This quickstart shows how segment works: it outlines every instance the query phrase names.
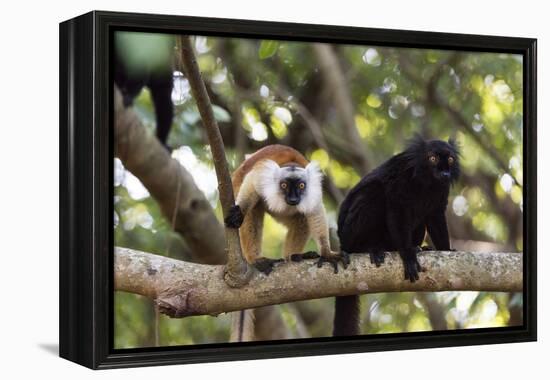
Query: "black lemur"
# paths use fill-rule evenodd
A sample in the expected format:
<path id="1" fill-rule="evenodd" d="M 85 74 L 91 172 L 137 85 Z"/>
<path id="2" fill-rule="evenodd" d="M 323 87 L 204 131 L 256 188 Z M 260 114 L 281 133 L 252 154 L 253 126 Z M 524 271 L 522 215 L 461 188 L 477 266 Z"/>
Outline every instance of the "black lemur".
<path id="1" fill-rule="evenodd" d="M 450 243 L 445 214 L 450 187 L 458 178 L 460 172 L 458 148 L 453 140 L 446 142 L 439 140 L 424 141 L 420 136 L 415 136 L 409 143 L 405 151 L 394 156 L 366 175 L 347 195 L 340 208 L 338 219 L 338 234 L 342 250 L 346 253 L 369 253 L 373 263 L 379 266 L 384 262 L 385 251 L 398 251 L 403 261 L 405 279 L 414 282 L 419 279 L 418 272 L 423 270 L 417 259 L 417 254 L 425 237 L 426 229 L 436 250 L 450 250 Z M 348 335 L 357 335 L 359 331 L 359 297 L 354 295 L 337 297 L 333 332 L 335 336 Z"/>
<path id="2" fill-rule="evenodd" d="M 155 110 L 156 124 L 156 134 L 159 140 L 166 149 L 170 150 L 167 145 L 167 140 L 173 118 L 173 105 L 171 97 L 173 86 L 173 82 L 172 63 L 169 55 L 154 66 L 145 62 L 137 62 L 128 57 L 115 48 L 115 56 L 114 81 L 122 93 L 124 106 L 128 107 L 132 105 L 134 99 L 140 92 L 143 87 L 148 87 L 150 91 Z"/>

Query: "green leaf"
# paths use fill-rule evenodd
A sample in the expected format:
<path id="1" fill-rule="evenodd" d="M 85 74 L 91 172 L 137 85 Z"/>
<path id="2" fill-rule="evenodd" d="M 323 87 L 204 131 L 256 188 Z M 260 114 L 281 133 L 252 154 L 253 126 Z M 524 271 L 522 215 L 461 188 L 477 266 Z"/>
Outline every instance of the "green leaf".
<path id="1" fill-rule="evenodd" d="M 183 119 L 184 122 L 190 125 L 193 125 L 200 120 L 200 115 L 197 108 L 195 107 L 191 107 L 190 109 L 183 111 L 181 115 Z"/>
<path id="2" fill-rule="evenodd" d="M 279 42 L 278 41 L 268 40 L 263 40 L 260 45 L 259 52 L 259 58 L 262 59 L 266 59 L 274 55 L 277 51 L 279 46 Z"/>
<path id="3" fill-rule="evenodd" d="M 219 122 L 228 122 L 232 119 L 230 115 L 225 109 L 221 107 L 216 105 L 212 105 L 214 115 L 215 119 Z"/>

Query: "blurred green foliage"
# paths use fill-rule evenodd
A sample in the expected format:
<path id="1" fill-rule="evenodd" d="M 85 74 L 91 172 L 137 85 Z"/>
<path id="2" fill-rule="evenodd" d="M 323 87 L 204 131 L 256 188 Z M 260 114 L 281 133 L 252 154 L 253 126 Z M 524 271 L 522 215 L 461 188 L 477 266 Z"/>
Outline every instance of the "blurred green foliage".
<path id="1" fill-rule="evenodd" d="M 521 251 L 523 246 L 522 225 L 523 180 L 522 123 L 523 95 L 522 56 L 507 54 L 339 45 L 332 48 L 340 63 L 353 104 L 354 120 L 370 166 L 375 167 L 405 147 L 407 139 L 417 132 L 427 138 L 457 139 L 461 150 L 462 178 L 452 191 L 449 201 L 448 219 L 454 248 L 487 251 Z M 194 38 L 199 65 L 214 103 L 214 113 L 222 132 L 230 165 L 235 168 L 245 155 L 266 144 L 281 143 L 293 146 L 320 164 L 335 188 L 345 194 L 361 177 L 342 132 L 342 120 L 331 97 L 334 89 L 327 88 L 319 71 L 319 64 L 310 43 L 199 37 Z M 438 328 L 457 329 L 521 324 L 522 294 L 475 292 L 443 292 L 438 294 L 393 293 L 362 296 L 363 332 L 368 333 L 423 331 Z M 115 347 L 120 348 L 224 342 L 228 341 L 230 324 L 228 315 L 171 319 L 156 314 L 151 301 L 139 296 L 117 292 L 115 298 Z M 115 244 L 184 260 L 190 258 L 184 239 L 171 230 L 170 222 L 162 216 L 156 203 L 136 178 L 115 158 Z M 168 144 L 174 148 L 173 156 L 190 172 L 221 218 L 217 195 L 216 180 L 204 131 L 186 79 L 175 64 L 173 97 L 176 111 Z M 297 303 L 298 307 L 279 306 L 283 319 L 291 332 L 304 323 L 310 336 L 330 336 L 334 299 L 322 299 Z M 115 42 L 137 60 L 152 59 L 151 64 L 158 64 L 158 59 L 176 59 L 154 55 L 174 40 L 165 36 L 123 33 Z M 265 256 L 279 258 L 286 229 L 267 216 L 262 249 Z M 133 107 L 145 125 L 154 133 L 154 110 L 148 90 L 144 87 Z M 325 199 L 331 225 L 335 226 L 338 197 L 327 191 Z M 323 145 L 314 139 L 302 108 L 322 127 Z M 316 250 L 314 243 L 309 242 L 306 250 Z"/>

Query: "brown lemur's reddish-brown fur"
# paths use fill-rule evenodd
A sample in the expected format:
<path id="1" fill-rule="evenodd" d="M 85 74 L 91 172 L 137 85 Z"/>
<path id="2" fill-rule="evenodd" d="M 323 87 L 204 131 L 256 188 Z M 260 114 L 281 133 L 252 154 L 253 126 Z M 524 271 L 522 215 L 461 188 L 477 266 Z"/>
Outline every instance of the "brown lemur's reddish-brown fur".
<path id="1" fill-rule="evenodd" d="M 234 172 L 232 178 L 234 193 L 237 195 L 244 178 L 248 173 L 259 161 L 267 159 L 273 160 L 280 166 L 291 164 L 295 164 L 304 168 L 310 163 L 301 153 L 290 147 L 276 144 L 274 145 L 270 145 L 260 149 L 246 159 Z"/>
<path id="2" fill-rule="evenodd" d="M 317 164 L 309 162 L 301 153 L 290 147 L 281 145 L 271 145 L 263 148 L 248 157 L 235 171 L 232 177 L 234 191 L 236 195 L 236 204 L 226 219 L 226 226 L 240 229 L 240 233 L 244 256 L 249 263 L 256 263 L 260 257 L 263 217 L 266 212 L 288 228 L 283 255 L 284 259 L 289 260 L 290 256 L 301 252 L 310 236 L 314 238 L 319 249 L 322 260 L 333 262 L 339 256 L 331 253 L 329 242 L 328 225 L 322 199 L 322 174 Z"/>

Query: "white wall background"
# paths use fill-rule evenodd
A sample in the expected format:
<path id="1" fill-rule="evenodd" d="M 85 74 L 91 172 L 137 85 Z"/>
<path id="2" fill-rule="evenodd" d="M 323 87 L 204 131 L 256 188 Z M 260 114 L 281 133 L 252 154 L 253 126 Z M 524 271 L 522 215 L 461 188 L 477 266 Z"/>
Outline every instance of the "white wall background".
<path id="1" fill-rule="evenodd" d="M 18 1 L 4 1 L 0 13 L 0 105 L 0 136 L 1 174 L 0 199 L 4 202 L 0 207 L 0 306 L 0 377 L 5 379 L 34 377 L 138 379 L 165 378 L 183 379 L 224 377 L 249 379 L 268 378 L 337 378 L 348 377 L 370 379 L 383 378 L 462 379 L 529 378 L 542 378 L 550 373 L 549 356 L 548 301 L 550 297 L 549 281 L 544 279 L 549 264 L 550 242 L 542 240 L 548 229 L 549 195 L 550 137 L 547 129 L 550 81 L 550 30 L 545 1 L 523 0 L 470 1 L 466 0 L 449 2 L 416 0 L 371 1 L 341 0 L 331 2 L 286 0 L 219 0 L 183 1 L 147 0 L 51 2 Z M 535 37 L 539 39 L 538 121 L 539 173 L 539 343 L 530 343 L 331 356 L 117 370 L 94 372 L 57 357 L 58 319 L 58 22 L 95 9 L 250 19 L 434 31 Z"/>

